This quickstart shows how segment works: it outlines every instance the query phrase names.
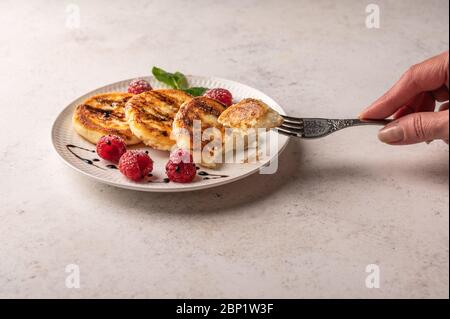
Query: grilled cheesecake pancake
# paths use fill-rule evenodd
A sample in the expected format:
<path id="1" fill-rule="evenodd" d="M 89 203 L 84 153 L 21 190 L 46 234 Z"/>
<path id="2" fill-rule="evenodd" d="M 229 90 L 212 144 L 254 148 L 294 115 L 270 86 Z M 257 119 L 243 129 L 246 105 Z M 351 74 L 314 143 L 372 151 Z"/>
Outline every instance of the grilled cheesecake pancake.
<path id="1" fill-rule="evenodd" d="M 196 97 L 184 103 L 180 108 L 173 122 L 172 138 L 175 139 L 178 147 L 188 150 L 193 154 L 194 160 L 203 166 L 210 168 L 215 168 L 222 158 L 222 137 L 224 132 L 222 125 L 218 122 L 218 118 L 225 109 L 223 104 L 213 99 L 203 96 Z"/>
<path id="2" fill-rule="evenodd" d="M 126 93 L 113 92 L 98 94 L 89 98 L 76 107 L 72 119 L 73 126 L 76 132 L 90 142 L 96 144 L 102 136 L 110 134 L 116 135 L 122 137 L 127 145 L 132 145 L 141 142 L 131 131 L 125 116 L 125 103 L 134 95 Z"/>
<path id="3" fill-rule="evenodd" d="M 168 89 L 158 89 L 141 93 L 132 97 L 126 104 L 125 113 L 131 131 L 145 144 L 155 149 L 162 150 L 169 150 L 176 142 L 170 138 L 172 130 L 172 123 L 180 107 L 183 103 L 192 99 L 192 96 L 180 90 Z"/>
<path id="4" fill-rule="evenodd" d="M 242 100 L 238 103 L 230 106 L 221 114 L 218 120 L 223 126 L 238 129 L 245 131 L 250 128 L 271 128 L 279 126 L 283 123 L 283 118 L 266 104 L 258 99 L 247 98 Z"/>

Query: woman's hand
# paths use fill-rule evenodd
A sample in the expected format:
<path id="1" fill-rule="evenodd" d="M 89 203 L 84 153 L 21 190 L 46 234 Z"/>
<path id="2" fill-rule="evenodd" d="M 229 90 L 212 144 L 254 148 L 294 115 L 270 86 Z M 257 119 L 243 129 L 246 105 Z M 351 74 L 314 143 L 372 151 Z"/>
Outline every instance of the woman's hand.
<path id="1" fill-rule="evenodd" d="M 442 139 L 448 143 L 449 133 L 449 80 L 448 76 L 449 56 L 448 51 L 411 67 L 393 87 L 360 114 L 360 119 L 382 119 L 393 115 L 395 120 L 379 131 L 378 137 L 381 141 L 393 145 L 400 145 L 411 144 L 438 139 Z M 434 112 L 437 102 L 445 102 L 440 107 L 438 112 Z"/>

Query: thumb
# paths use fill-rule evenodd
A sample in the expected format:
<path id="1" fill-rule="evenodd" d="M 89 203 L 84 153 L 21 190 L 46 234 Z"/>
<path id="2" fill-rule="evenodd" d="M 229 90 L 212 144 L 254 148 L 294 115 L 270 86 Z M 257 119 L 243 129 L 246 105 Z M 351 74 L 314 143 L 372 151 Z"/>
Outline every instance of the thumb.
<path id="1" fill-rule="evenodd" d="M 392 122 L 382 129 L 380 131 L 378 135 L 379 138 L 382 142 L 393 145 L 402 145 L 411 144 L 438 139 L 448 140 L 449 132 L 449 110 L 438 112 L 425 112 L 409 114 Z"/>

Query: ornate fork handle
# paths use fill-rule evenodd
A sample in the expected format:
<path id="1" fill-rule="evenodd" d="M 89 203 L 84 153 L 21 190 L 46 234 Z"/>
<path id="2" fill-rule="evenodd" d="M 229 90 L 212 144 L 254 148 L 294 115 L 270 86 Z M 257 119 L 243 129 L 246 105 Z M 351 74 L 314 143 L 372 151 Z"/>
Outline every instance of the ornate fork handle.
<path id="1" fill-rule="evenodd" d="M 384 126 L 391 122 L 390 120 L 371 120 L 349 119 L 333 119 L 311 118 L 302 118 L 303 126 L 302 138 L 318 138 L 323 137 L 339 130 L 349 127 L 365 125 L 380 125 Z"/>

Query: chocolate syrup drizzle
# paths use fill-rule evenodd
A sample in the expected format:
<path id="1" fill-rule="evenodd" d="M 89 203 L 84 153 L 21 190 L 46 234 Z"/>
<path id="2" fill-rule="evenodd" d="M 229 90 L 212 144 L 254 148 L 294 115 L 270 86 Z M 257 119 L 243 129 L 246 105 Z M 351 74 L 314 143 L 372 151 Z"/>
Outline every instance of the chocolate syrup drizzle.
<path id="1" fill-rule="evenodd" d="M 230 177 L 227 175 L 212 174 L 204 171 L 199 171 L 196 173 L 200 176 L 203 176 L 203 180 L 216 179 Z"/>
<path id="2" fill-rule="evenodd" d="M 67 144 L 66 147 L 70 153 L 72 153 L 75 157 L 88 164 L 96 167 L 102 170 L 106 169 L 93 163 L 98 161 L 99 163 L 100 159 L 96 158 L 91 159 L 83 157 L 73 151 L 73 149 L 80 149 L 80 150 L 92 153 L 96 153 L 96 151 L 71 144 Z M 216 179 L 230 177 L 227 175 L 214 174 L 204 171 L 200 171 L 200 167 L 196 166 L 197 174 L 202 177 L 203 180 Z M 170 182 L 169 178 L 165 178 L 160 181 L 156 180 L 156 181 L 149 180 L 148 183 L 168 183 Z M 119 168 L 113 164 L 108 164 L 105 168 L 117 170 Z M 152 174 L 148 174 L 148 177 L 152 177 Z"/>
<path id="3" fill-rule="evenodd" d="M 94 153 L 95 153 L 95 150 L 92 150 L 81 147 L 71 144 L 67 144 L 66 147 L 70 153 L 71 153 L 76 157 L 84 162 L 88 164 L 96 167 L 100 169 L 105 170 L 105 169 L 93 163 L 98 161 L 100 160 L 96 158 L 91 160 L 92 159 L 85 158 L 79 155 L 72 150 L 73 148 L 78 149 L 89 152 Z"/>

